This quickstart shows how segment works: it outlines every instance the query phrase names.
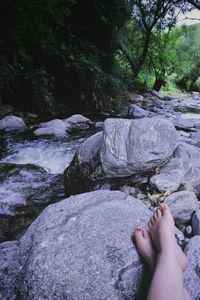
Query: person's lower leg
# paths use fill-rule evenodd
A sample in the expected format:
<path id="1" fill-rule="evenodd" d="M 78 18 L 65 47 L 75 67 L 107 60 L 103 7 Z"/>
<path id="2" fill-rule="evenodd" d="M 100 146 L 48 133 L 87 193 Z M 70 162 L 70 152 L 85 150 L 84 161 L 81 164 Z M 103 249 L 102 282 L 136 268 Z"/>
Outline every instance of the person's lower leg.
<path id="1" fill-rule="evenodd" d="M 183 285 L 183 272 L 187 266 L 187 260 L 184 254 L 177 244 L 174 235 L 174 222 L 170 212 L 167 206 L 164 206 L 155 212 L 149 223 L 151 236 L 158 251 L 157 261 L 155 265 L 155 249 L 151 240 L 149 232 L 143 229 L 136 230 L 134 234 L 136 239 L 136 244 L 140 253 L 145 259 L 150 266 L 151 269 L 155 269 L 148 295 L 148 300 L 161 300 L 170 299 L 177 300 L 181 299 L 187 300 L 191 300 L 191 298 L 188 294 Z M 180 254 L 178 259 L 177 253 Z"/>

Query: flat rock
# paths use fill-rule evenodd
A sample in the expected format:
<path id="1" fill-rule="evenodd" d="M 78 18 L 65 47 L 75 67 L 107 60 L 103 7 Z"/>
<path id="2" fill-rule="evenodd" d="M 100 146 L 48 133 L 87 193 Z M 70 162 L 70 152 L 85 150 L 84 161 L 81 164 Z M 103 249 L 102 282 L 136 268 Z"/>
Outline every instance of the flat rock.
<path id="1" fill-rule="evenodd" d="M 184 166 L 184 162 L 182 159 L 178 158 L 172 158 L 165 166 L 160 169 L 159 174 L 152 176 L 149 182 L 151 186 L 161 192 L 168 192 L 166 191 L 172 192 L 177 191 L 181 184 L 182 183 L 185 172 Z"/>
<path id="2" fill-rule="evenodd" d="M 193 213 L 199 209 L 199 205 L 198 200 L 196 196 L 193 192 L 189 191 L 180 191 L 178 192 L 172 193 L 172 194 L 165 198 L 165 203 L 167 203 L 168 204 L 170 208 L 176 224 L 179 225 L 185 224 L 191 220 Z"/>
<path id="3" fill-rule="evenodd" d="M 20 299 L 82 299 L 86 300 L 95 299 L 128 299 L 126 300 L 146 299 L 144 292 L 148 285 L 144 277 L 144 266 L 140 257 L 131 239 L 133 228 L 139 224 L 145 226 L 151 214 L 147 207 L 138 200 L 119 191 L 97 191 L 70 197 L 63 201 L 47 207 L 29 228 L 20 241 L 20 260 L 22 265 L 20 277 L 18 275 L 18 282 L 20 282 L 20 289 L 19 293 Z"/>
<path id="4" fill-rule="evenodd" d="M 46 136 L 47 134 L 47 136 L 62 137 L 68 137 L 68 135 L 65 130 L 58 128 L 52 127 L 48 127 L 46 128 L 39 128 L 34 131 L 33 134 L 38 137 L 42 136 Z"/>
<path id="5" fill-rule="evenodd" d="M 179 128 L 188 130 L 195 131 L 195 127 L 199 125 L 200 121 L 199 116 L 198 118 L 193 115 L 191 115 L 191 114 L 187 116 L 187 114 L 185 114 L 179 117 L 174 120 L 174 125 Z"/>
<path id="6" fill-rule="evenodd" d="M 168 174 L 163 173 L 156 175 L 152 176 L 150 180 L 150 185 L 157 190 L 162 193 L 167 192 L 172 192 L 177 191 L 181 183 L 182 176 L 180 171 L 173 171 Z"/>
<path id="7" fill-rule="evenodd" d="M 89 123 L 90 121 L 90 119 L 89 119 L 84 116 L 80 114 L 75 114 L 68 118 L 63 120 L 65 123 L 70 123 L 74 124 L 81 123 Z"/>
<path id="8" fill-rule="evenodd" d="M 55 129 L 57 130 L 59 129 L 65 131 L 70 127 L 65 122 L 59 119 L 55 119 L 48 122 L 42 123 L 40 123 L 40 127 L 43 128 L 54 128 L 55 131 Z"/>

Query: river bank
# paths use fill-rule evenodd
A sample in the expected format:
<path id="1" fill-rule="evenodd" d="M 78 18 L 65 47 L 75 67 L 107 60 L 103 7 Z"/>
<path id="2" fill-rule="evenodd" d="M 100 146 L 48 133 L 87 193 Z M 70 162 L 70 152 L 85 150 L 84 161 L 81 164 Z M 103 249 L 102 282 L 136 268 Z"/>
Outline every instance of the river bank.
<path id="1" fill-rule="evenodd" d="M 188 98 L 180 99 L 160 95 L 154 91 L 143 95 L 130 95 L 130 104 L 117 115 L 104 116 L 107 121 L 89 119 L 79 115 L 43 122 L 29 122 L 16 119 L 0 121 L 0 125 L 4 126 L 1 137 L 2 155 L 0 163 L 0 216 L 1 250 L 2 272 L 7 268 L 11 273 L 3 274 L 3 299 L 16 299 L 18 294 L 23 299 L 38 299 L 38 297 L 53 299 L 63 299 L 67 297 L 79 299 L 82 292 L 85 299 L 108 299 L 143 299 L 140 285 L 144 285 L 145 267 L 130 239 L 133 225 L 139 223 L 145 225 L 147 220 L 159 202 L 165 201 L 170 207 L 174 216 L 177 228 L 177 239 L 190 257 L 196 257 L 200 250 L 199 242 L 200 152 L 198 148 L 200 139 L 200 119 L 199 115 L 200 99 L 199 93 L 194 93 Z M 195 259 L 186 275 L 185 281 L 194 299 L 199 299 L 200 291 L 197 286 L 200 281 L 198 274 L 199 264 Z M 17 120 L 17 131 L 12 124 Z M 24 277 L 27 284 L 21 286 Z"/>

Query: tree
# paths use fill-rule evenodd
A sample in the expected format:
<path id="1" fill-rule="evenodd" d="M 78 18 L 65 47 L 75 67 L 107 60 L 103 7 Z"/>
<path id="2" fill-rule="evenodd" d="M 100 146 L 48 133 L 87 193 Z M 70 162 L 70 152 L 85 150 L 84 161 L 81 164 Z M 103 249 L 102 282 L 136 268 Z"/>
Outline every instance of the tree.
<path id="1" fill-rule="evenodd" d="M 174 28 L 166 32 L 155 32 L 152 37 L 152 42 L 151 47 L 148 52 L 148 62 L 147 62 L 153 71 L 155 75 L 155 80 L 152 88 L 158 91 L 162 88 L 161 87 L 165 85 L 169 76 L 175 72 L 177 67 L 179 63 L 177 57 L 177 48 L 180 43 L 180 36 L 181 34 L 179 28 Z"/>
<path id="2" fill-rule="evenodd" d="M 119 47 L 128 61 L 133 73 L 134 77 L 137 77 L 145 62 L 151 42 L 151 38 L 155 31 L 163 31 L 172 28 L 176 23 L 179 13 L 184 11 L 191 10 L 191 6 L 189 6 L 187 1 L 177 0 L 135 0 L 131 1 L 132 5 L 132 17 L 134 21 L 138 26 L 141 33 L 142 43 L 138 57 L 131 58 L 125 50 L 125 47 L 121 43 Z"/>
<path id="3" fill-rule="evenodd" d="M 200 25 L 196 24 L 188 27 L 187 26 L 183 26 L 181 30 L 181 38 L 179 46 L 177 49 L 178 54 L 177 56 L 178 66 L 176 71 L 177 73 L 177 77 L 178 77 L 177 81 L 180 87 L 184 88 L 190 91 L 194 89 L 196 81 L 200 76 L 200 42 L 199 38 L 200 32 Z"/>

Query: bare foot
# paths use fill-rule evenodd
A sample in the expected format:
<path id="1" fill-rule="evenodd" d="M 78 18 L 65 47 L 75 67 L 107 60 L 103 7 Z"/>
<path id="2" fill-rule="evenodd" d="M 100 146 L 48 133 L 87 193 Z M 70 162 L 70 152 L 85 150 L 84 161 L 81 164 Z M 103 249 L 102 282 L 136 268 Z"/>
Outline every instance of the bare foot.
<path id="1" fill-rule="evenodd" d="M 175 233 L 175 226 L 173 218 L 171 213 L 167 205 L 165 204 L 161 204 L 159 208 L 155 211 L 148 224 L 149 225 L 150 233 L 152 239 L 157 249 L 158 253 L 169 253 L 170 251 L 176 254 L 176 257 L 179 264 L 183 272 L 187 268 L 188 264 L 188 262 L 187 258 L 180 247 L 178 245 L 176 241 L 174 233 Z"/>
<path id="2" fill-rule="evenodd" d="M 145 229 L 138 227 L 134 230 L 134 239 L 136 243 L 137 248 L 139 252 L 145 260 L 149 266 L 151 270 L 152 271 L 153 271 L 156 263 L 156 251 L 151 238 L 149 231 L 148 231 Z"/>

